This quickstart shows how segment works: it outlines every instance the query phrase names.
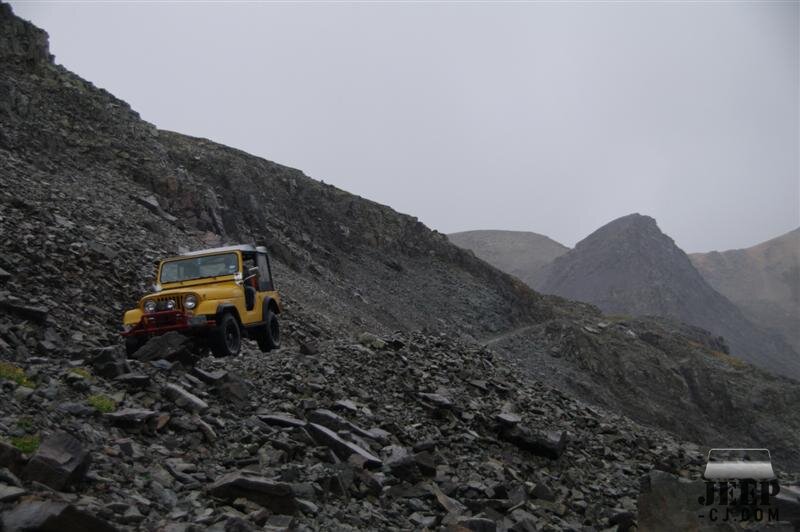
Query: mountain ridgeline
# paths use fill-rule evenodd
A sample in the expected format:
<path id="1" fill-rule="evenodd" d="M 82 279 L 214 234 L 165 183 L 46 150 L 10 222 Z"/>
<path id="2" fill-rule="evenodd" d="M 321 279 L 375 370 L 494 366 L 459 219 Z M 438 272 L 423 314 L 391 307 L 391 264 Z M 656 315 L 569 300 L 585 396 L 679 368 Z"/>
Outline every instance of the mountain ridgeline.
<path id="1" fill-rule="evenodd" d="M 800 227 L 785 234 L 748 248 L 720 252 L 696 253 L 690 255 L 693 264 L 713 288 L 727 297 L 739 307 L 750 320 L 763 328 L 776 330 L 786 339 L 796 352 L 800 352 Z"/>
<path id="2" fill-rule="evenodd" d="M 572 250 L 556 259 L 549 265 L 539 288 L 543 292 L 592 303 L 609 314 L 628 314 L 636 316 L 660 316 L 672 318 L 706 329 L 725 338 L 735 356 L 781 375 L 787 375 L 800 379 L 800 356 L 779 336 L 760 329 L 747 319 L 739 308 L 711 287 L 694 267 L 688 256 L 666 235 L 661 232 L 653 218 L 635 213 L 612 221 L 579 242 Z"/>
<path id="3" fill-rule="evenodd" d="M 541 275 L 543 268 L 553 260 L 566 252 L 570 249 L 544 235 L 531 232 L 492 230 L 476 230 L 449 234 L 450 241 L 460 247 L 470 250 L 478 257 L 499 269 L 518 278 L 531 287 L 536 288 L 542 280 Z"/>

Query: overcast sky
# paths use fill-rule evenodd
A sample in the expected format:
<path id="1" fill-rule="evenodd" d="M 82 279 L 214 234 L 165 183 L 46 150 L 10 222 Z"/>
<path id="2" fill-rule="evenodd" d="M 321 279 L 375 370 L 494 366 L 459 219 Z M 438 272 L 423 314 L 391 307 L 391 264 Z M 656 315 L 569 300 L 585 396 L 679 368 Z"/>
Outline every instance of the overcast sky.
<path id="1" fill-rule="evenodd" d="M 512 229 L 541 232 L 570 246 L 607 221 L 632 212 L 652 215 L 686 252 L 745 247 L 800 226 L 800 2 L 505 3 L 367 4 L 343 3 L 80 3 L 11 1 L 16 12 L 48 31 L 56 61 L 130 103 L 144 118 L 161 128 L 209 138 L 305 171 L 310 176 L 413 215 L 442 233 L 473 229 Z"/>

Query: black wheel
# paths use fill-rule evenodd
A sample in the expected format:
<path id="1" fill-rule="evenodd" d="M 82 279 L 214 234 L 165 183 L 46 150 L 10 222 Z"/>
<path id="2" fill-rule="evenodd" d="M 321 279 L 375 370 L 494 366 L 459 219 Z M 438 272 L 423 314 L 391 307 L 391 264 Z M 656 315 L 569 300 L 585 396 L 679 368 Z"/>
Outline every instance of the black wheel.
<path id="1" fill-rule="evenodd" d="M 256 339 L 260 350 L 263 352 L 267 352 L 280 347 L 280 331 L 279 322 L 277 317 L 272 310 L 267 310 L 265 318 L 265 323 L 260 329 L 256 335 Z"/>
<path id="2" fill-rule="evenodd" d="M 230 313 L 227 312 L 222 314 L 218 324 L 212 331 L 210 337 L 210 347 L 213 354 L 218 357 L 227 356 L 234 356 L 239 353 L 241 345 L 241 333 L 237 319 Z"/>
<path id="3" fill-rule="evenodd" d="M 125 337 L 125 341 L 126 355 L 130 357 L 143 346 L 146 342 L 148 338 L 141 336 L 132 336 L 134 335 Z"/>

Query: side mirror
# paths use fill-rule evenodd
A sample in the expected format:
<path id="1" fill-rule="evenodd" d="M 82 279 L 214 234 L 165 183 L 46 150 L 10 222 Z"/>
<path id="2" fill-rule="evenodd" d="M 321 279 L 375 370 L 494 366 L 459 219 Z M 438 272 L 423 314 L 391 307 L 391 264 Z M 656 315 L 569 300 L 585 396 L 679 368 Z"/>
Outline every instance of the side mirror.
<path id="1" fill-rule="evenodd" d="M 243 283 L 243 275 L 242 273 L 237 271 L 237 272 L 234 273 L 234 282 L 239 285 Z"/>

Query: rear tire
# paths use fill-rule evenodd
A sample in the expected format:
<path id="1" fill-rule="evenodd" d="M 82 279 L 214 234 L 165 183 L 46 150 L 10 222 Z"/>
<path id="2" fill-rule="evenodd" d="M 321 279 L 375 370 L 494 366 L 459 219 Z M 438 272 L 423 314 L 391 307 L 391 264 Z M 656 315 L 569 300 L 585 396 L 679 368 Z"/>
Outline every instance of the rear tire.
<path id="1" fill-rule="evenodd" d="M 256 337 L 259 348 L 262 352 L 269 352 L 269 351 L 280 348 L 280 331 L 279 322 L 277 317 L 272 310 L 267 310 L 265 318 L 265 324 L 260 327 Z"/>
<path id="2" fill-rule="evenodd" d="M 238 321 L 231 313 L 226 312 L 221 315 L 219 322 L 215 328 L 210 332 L 209 345 L 213 354 L 218 357 L 235 356 L 239 354 L 241 346 L 241 333 Z"/>

